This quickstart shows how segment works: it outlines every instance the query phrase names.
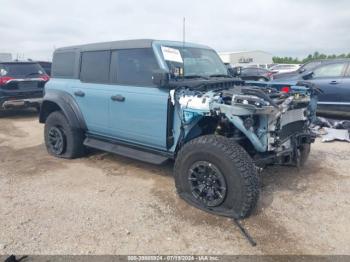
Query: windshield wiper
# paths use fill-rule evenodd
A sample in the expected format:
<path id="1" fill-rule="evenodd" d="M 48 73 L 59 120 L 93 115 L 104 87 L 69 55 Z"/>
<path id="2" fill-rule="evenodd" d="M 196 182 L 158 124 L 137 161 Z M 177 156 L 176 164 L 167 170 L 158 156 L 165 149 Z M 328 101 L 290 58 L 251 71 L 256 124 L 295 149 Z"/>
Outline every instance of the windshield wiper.
<path id="1" fill-rule="evenodd" d="M 183 77 L 186 79 L 190 79 L 199 78 L 207 80 L 209 80 L 209 78 L 199 75 L 187 75 Z"/>
<path id="2" fill-rule="evenodd" d="M 230 75 L 222 74 L 213 74 L 208 77 L 219 77 L 232 78 Z"/>

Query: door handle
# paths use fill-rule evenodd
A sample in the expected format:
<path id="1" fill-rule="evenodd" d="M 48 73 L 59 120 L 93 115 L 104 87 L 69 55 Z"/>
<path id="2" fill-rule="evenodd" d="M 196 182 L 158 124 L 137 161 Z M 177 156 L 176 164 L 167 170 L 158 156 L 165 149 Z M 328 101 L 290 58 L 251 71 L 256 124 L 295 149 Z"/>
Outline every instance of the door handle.
<path id="1" fill-rule="evenodd" d="M 124 102 L 125 101 L 125 97 L 121 95 L 115 95 L 111 96 L 111 98 L 113 101 Z"/>
<path id="2" fill-rule="evenodd" d="M 84 97 L 85 95 L 85 93 L 79 90 L 80 91 L 75 91 L 74 94 L 75 96 Z"/>
<path id="3" fill-rule="evenodd" d="M 335 80 L 334 80 L 329 83 L 331 84 L 337 84 L 339 83 Z"/>

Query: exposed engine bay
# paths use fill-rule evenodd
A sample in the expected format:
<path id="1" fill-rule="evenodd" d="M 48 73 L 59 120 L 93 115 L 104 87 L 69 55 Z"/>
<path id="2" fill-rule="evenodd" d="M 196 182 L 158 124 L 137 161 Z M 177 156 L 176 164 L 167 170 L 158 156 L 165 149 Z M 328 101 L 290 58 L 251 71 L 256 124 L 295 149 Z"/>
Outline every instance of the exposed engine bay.
<path id="1" fill-rule="evenodd" d="M 202 126 L 201 132 L 211 132 L 231 138 L 239 142 L 257 162 L 264 160 L 263 163 L 298 164 L 298 151 L 303 144 L 311 144 L 314 139 L 309 127 L 315 117 L 316 107 L 316 99 L 311 88 L 303 86 L 296 86 L 284 93 L 268 87 L 257 87 L 252 85 L 236 84 L 228 87 L 226 82 L 222 87 L 215 85 L 215 87 L 202 85 L 201 87 L 179 86 L 171 91 L 171 100 L 179 114 L 184 128 L 188 132 L 193 126 L 198 125 Z"/>

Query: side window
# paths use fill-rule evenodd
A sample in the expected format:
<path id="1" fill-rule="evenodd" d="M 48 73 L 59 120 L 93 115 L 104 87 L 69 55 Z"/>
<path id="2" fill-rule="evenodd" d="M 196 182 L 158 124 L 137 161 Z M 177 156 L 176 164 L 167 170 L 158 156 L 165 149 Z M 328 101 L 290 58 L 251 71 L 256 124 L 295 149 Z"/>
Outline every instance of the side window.
<path id="1" fill-rule="evenodd" d="M 141 49 L 133 49 L 117 50 L 112 52 L 111 75 L 111 79 L 113 83 L 117 83 L 129 85 L 153 86 L 152 77 L 153 71 L 159 68 L 157 61 L 151 48 L 143 48 Z"/>
<path id="2" fill-rule="evenodd" d="M 109 83 L 110 58 L 110 51 L 90 51 L 82 53 L 81 62 L 80 79 L 85 82 L 102 83 Z"/>
<path id="3" fill-rule="evenodd" d="M 53 57 L 52 71 L 52 75 L 53 77 L 62 78 L 73 78 L 74 76 L 74 70 L 76 62 L 76 53 L 74 52 L 61 52 L 59 53 L 55 53 Z"/>
<path id="4" fill-rule="evenodd" d="M 328 77 L 341 77 L 342 75 L 345 64 L 343 63 L 336 63 L 334 64 L 330 64 L 319 67 L 314 70 L 313 78 Z"/>
<path id="5" fill-rule="evenodd" d="M 350 63 L 348 63 L 347 72 L 346 73 L 346 77 L 348 77 L 349 79 L 350 75 Z"/>
<path id="6" fill-rule="evenodd" d="M 246 70 L 246 74 L 249 75 L 256 75 L 257 72 L 257 68 L 249 68 Z"/>

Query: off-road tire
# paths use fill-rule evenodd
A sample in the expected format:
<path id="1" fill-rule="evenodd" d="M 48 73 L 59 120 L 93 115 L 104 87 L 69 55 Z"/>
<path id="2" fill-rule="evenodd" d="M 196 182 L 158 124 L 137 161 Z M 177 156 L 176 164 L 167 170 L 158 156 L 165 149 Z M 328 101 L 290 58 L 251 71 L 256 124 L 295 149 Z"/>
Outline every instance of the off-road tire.
<path id="1" fill-rule="evenodd" d="M 232 140 L 222 136 L 212 135 L 205 135 L 192 140 L 183 146 L 177 156 L 174 168 L 175 183 L 177 191 L 182 198 L 189 203 L 205 211 L 220 215 L 237 218 L 244 218 L 250 215 L 252 211 L 255 207 L 259 198 L 260 182 L 256 167 L 248 153 L 242 147 Z M 227 188 L 225 199 L 217 206 L 211 207 L 196 199 L 192 193 L 191 187 L 188 176 L 189 172 L 191 172 L 190 167 L 197 161 L 208 161 L 217 167 L 225 179 Z"/>
<path id="2" fill-rule="evenodd" d="M 44 131 L 45 143 L 48 153 L 56 157 L 63 158 L 71 159 L 83 156 L 86 152 L 85 146 L 83 145 L 84 135 L 84 131 L 74 128 L 69 125 L 68 121 L 64 115 L 61 111 L 55 111 L 49 115 L 46 120 L 45 125 Z M 61 131 L 64 137 L 62 152 L 58 153 L 54 151 L 49 142 L 49 133 L 52 128 L 56 128 Z"/>

